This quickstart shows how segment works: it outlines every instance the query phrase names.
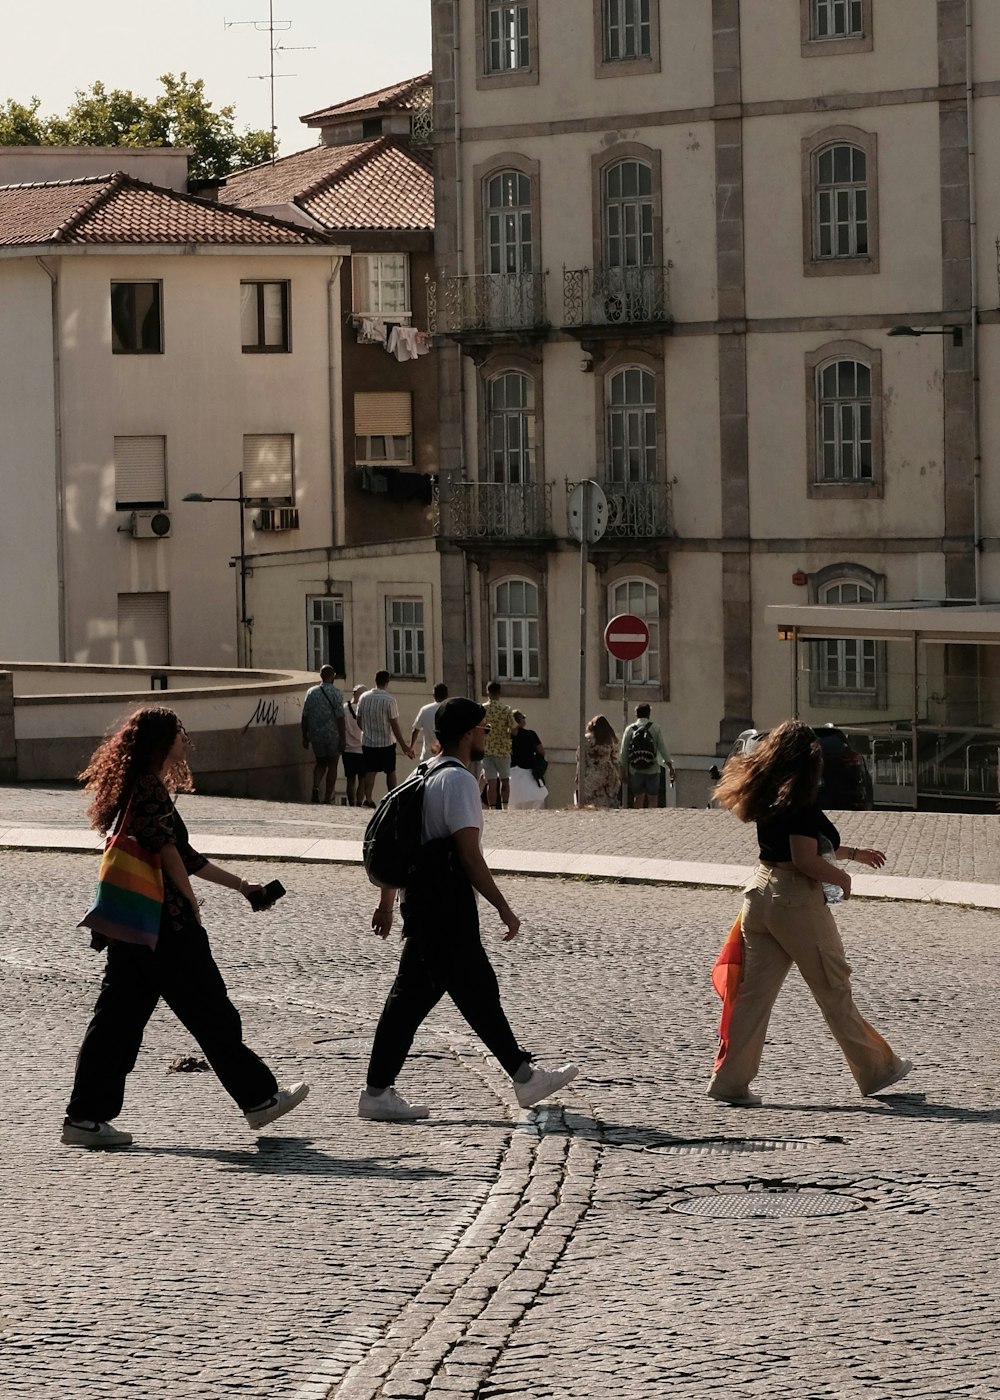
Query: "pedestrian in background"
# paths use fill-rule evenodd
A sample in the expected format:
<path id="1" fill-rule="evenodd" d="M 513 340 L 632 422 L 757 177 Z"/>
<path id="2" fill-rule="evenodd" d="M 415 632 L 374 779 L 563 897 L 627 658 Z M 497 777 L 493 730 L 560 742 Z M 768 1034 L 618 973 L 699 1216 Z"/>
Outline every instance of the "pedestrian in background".
<path id="1" fill-rule="evenodd" d="M 362 731 L 362 749 L 364 760 L 364 807 L 374 807 L 373 794 L 377 774 L 385 774 L 387 793 L 397 785 L 397 763 L 396 740 L 408 758 L 413 759 L 413 749 L 406 743 L 400 728 L 397 702 L 387 689 L 392 675 L 386 670 L 380 670 L 375 677 L 375 686 L 362 695 L 357 708 L 358 721 Z"/>
<path id="2" fill-rule="evenodd" d="M 514 725 L 513 710 L 501 701 L 501 684 L 494 680 L 487 685 L 488 702 L 485 708 L 488 728 L 483 763 L 483 770 L 486 780 L 486 799 L 488 807 L 500 809 L 507 807 L 509 801 L 511 748 Z"/>
<path id="3" fill-rule="evenodd" d="M 413 751 L 419 735 L 421 740 L 421 748 L 418 762 L 424 762 L 433 756 L 436 740 L 434 732 L 434 725 L 437 708 L 448 696 L 448 687 L 443 683 L 438 683 L 433 690 L 433 699 L 419 710 L 414 720 L 410 740 L 410 746 Z"/>
<path id="4" fill-rule="evenodd" d="M 616 732 L 605 715 L 599 713 L 589 721 L 585 729 L 583 754 L 577 749 L 576 793 L 579 806 L 606 809 L 621 806 L 622 773 L 619 761 L 619 746 Z"/>
<path id="5" fill-rule="evenodd" d="M 106 835 L 119 826 L 144 850 L 161 857 L 164 899 L 155 946 L 92 933 L 92 947 L 108 953 L 101 991 L 78 1055 L 75 1078 L 60 1139 L 65 1145 L 98 1148 L 128 1146 L 132 1135 L 110 1126 L 123 1107 L 126 1079 L 136 1062 L 146 1026 L 161 997 L 195 1039 L 222 1084 L 243 1112 L 250 1127 L 257 1130 L 299 1105 L 309 1090 L 304 1082 L 280 1089 L 270 1069 L 243 1041 L 241 1020 L 213 958 L 190 881 L 192 875 L 242 894 L 255 909 L 263 909 L 264 886 L 246 881 L 208 861 L 191 847 L 186 829 L 170 794 L 194 787 L 187 761 L 189 738 L 177 715 L 167 708 L 151 707 L 137 710 L 95 752 L 81 776 L 93 798 L 88 811 L 93 827 Z M 103 921 L 91 911 L 85 918 L 96 931 Z"/>
<path id="6" fill-rule="evenodd" d="M 312 748 L 315 761 L 311 797 L 313 803 L 320 802 L 320 785 L 325 779 L 323 801 L 330 805 L 334 797 L 340 756 L 346 746 L 343 696 L 335 684 L 336 674 L 332 666 L 324 664 L 319 673 L 321 682 L 308 690 L 304 699 L 301 718 L 303 748 Z"/>
<path id="7" fill-rule="evenodd" d="M 343 758 L 348 806 L 360 806 L 363 798 L 363 782 L 365 770 L 362 737 L 362 731 L 358 722 L 357 707 L 365 688 L 363 684 L 356 684 L 353 688 L 351 700 L 345 705 L 345 745 Z"/>
<path id="8" fill-rule="evenodd" d="M 675 770 L 672 758 L 659 727 L 651 719 L 651 712 L 649 703 L 639 703 L 635 709 L 636 719 L 624 730 L 620 747 L 619 760 L 623 781 L 627 782 L 630 804 L 634 808 L 647 808 L 652 797 L 654 804 L 658 801 L 661 766 L 666 766 L 671 784 L 675 781 Z"/>
<path id="9" fill-rule="evenodd" d="M 543 745 L 537 733 L 527 727 L 527 720 L 523 711 L 516 709 L 512 712 L 515 725 L 511 742 L 510 792 L 509 805 L 512 810 L 536 810 L 542 808 L 548 795 L 548 790 L 544 783 L 544 774 L 548 766 Z"/>
<path id="10" fill-rule="evenodd" d="M 742 975 L 728 1021 L 727 1044 L 721 1050 L 708 1091 L 711 1097 L 739 1106 L 758 1106 L 762 1100 L 749 1088 L 759 1069 L 770 1013 L 791 964 L 797 965 L 843 1054 L 863 1096 L 875 1094 L 900 1080 L 912 1069 L 861 1016 L 852 999 L 849 962 L 824 893 L 824 884 L 842 889 L 844 898 L 851 896 L 851 875 L 822 855 L 825 842 L 833 855 L 877 869 L 886 861 L 882 851 L 842 845 L 839 833 L 817 803 L 822 767 L 822 749 L 812 728 L 790 719 L 771 731 L 750 753 L 729 759 L 714 793 L 716 801 L 746 822 L 756 822 L 760 863 L 746 888 L 742 912 Z"/>

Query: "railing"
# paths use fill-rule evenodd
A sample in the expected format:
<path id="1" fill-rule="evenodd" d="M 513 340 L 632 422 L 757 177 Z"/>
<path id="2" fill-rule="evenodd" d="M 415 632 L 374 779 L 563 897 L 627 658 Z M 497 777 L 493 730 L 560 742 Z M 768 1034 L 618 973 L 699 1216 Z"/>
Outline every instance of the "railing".
<path id="1" fill-rule="evenodd" d="M 441 278 L 436 282 L 428 281 L 427 296 L 429 330 L 433 334 L 456 334 L 480 331 L 495 332 L 542 329 L 547 325 L 545 313 L 545 273 L 524 273 L 520 274 L 493 274 Z"/>
<path id="2" fill-rule="evenodd" d="M 442 476 L 439 492 L 439 532 L 446 537 L 457 539 L 536 539 L 551 534 L 551 486 L 547 484 L 508 485 L 482 482 L 455 481 Z"/>
<path id="3" fill-rule="evenodd" d="M 664 537 L 672 533 L 669 505 L 669 488 L 665 482 L 653 481 L 623 483 L 605 481 L 600 482 L 608 503 L 606 538 L 633 539 Z M 567 488 L 570 492 L 577 483 L 567 481 Z"/>
<path id="4" fill-rule="evenodd" d="M 967 801 L 973 809 L 1000 799 L 1000 729 L 947 728 L 921 724 L 917 725 L 917 798 L 922 806 L 933 808 L 935 803 L 960 804 Z M 867 755 L 872 774 L 874 799 L 876 807 L 914 807 L 913 728 L 901 722 L 887 729 L 839 724 L 857 749 Z"/>
<path id="5" fill-rule="evenodd" d="M 563 269 L 564 324 L 568 326 L 611 326 L 666 322 L 670 320 L 669 301 L 671 262 L 666 264 L 636 267 Z"/>

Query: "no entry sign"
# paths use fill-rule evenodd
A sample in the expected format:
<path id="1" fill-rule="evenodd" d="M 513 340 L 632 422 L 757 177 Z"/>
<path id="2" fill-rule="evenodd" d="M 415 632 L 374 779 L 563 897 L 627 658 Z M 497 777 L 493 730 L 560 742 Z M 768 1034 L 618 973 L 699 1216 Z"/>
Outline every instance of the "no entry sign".
<path id="1" fill-rule="evenodd" d="M 608 623 L 604 633 L 605 646 L 612 656 L 621 661 L 630 661 L 642 656 L 649 644 L 649 631 L 645 622 L 637 616 L 629 614 L 623 614 L 615 617 Z"/>

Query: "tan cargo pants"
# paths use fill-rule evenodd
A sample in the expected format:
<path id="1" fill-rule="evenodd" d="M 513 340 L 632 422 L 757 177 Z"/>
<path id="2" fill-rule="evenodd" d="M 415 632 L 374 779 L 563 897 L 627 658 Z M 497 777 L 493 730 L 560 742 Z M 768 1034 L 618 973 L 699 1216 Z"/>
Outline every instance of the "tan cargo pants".
<path id="1" fill-rule="evenodd" d="M 791 964 L 797 965 L 843 1054 L 862 1094 L 871 1092 L 882 1084 L 899 1060 L 889 1045 L 862 1017 L 854 1004 L 850 984 L 851 969 L 833 916 L 825 901 L 821 885 L 799 873 L 760 865 L 745 890 L 742 918 L 744 946 L 743 975 L 732 1015 L 727 1054 L 711 1081 L 710 1090 L 722 1096 L 744 1096 L 759 1070 L 770 1013 Z"/>

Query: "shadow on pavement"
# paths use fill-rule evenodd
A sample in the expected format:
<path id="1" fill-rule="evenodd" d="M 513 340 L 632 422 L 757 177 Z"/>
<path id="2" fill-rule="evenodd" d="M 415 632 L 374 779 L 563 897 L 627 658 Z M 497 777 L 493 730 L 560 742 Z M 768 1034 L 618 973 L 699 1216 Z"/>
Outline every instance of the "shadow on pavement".
<path id="1" fill-rule="evenodd" d="M 831 1105 L 775 1103 L 763 1107 L 781 1111 L 826 1114 L 861 1113 L 868 1114 L 888 1110 L 903 1116 L 932 1120 L 949 1121 L 972 1124 L 1000 1122 L 1000 1108 L 975 1108 L 943 1103 L 926 1102 L 924 1094 L 885 1094 L 859 1104 Z"/>
<path id="2" fill-rule="evenodd" d="M 166 1155 L 216 1162 L 226 1170 L 268 1175 L 309 1175 L 343 1177 L 371 1177 L 402 1181 L 414 1181 L 448 1177 L 450 1173 L 424 1165 L 408 1165 L 401 1159 L 411 1153 L 377 1157 L 338 1158 L 312 1146 L 312 1140 L 303 1138 L 264 1138 L 258 1139 L 256 1146 L 245 1149 L 218 1149 L 176 1146 L 155 1147 L 138 1145 L 131 1148 L 128 1155 Z"/>

